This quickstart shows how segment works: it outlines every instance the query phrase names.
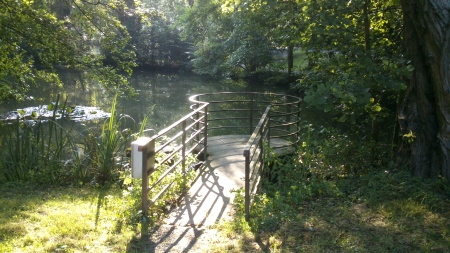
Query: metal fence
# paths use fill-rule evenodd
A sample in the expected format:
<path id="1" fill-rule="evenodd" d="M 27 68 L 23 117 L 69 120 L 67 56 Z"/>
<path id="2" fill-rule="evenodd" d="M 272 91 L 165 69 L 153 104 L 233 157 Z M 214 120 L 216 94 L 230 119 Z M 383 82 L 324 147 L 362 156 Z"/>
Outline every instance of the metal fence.
<path id="1" fill-rule="evenodd" d="M 301 112 L 300 104 L 302 100 L 298 97 L 280 94 L 268 93 L 246 92 L 220 92 L 195 95 L 189 99 L 196 104 L 192 108 L 198 107 L 197 103 L 207 102 L 210 104 L 209 109 L 208 127 L 207 131 L 210 136 L 235 134 L 246 135 L 251 135 L 243 153 L 245 160 L 245 217 L 248 221 L 253 196 L 255 195 L 259 185 L 264 167 L 265 146 L 272 148 L 276 153 L 281 154 L 292 152 L 294 147 L 300 142 L 299 135 L 300 112 Z"/>
<path id="2" fill-rule="evenodd" d="M 208 115 L 208 135 L 212 136 L 238 134 L 241 135 L 251 135 L 256 125 L 264 113 L 267 106 L 271 104 L 270 121 L 270 139 L 282 139 L 288 141 L 279 146 L 271 146 L 275 149 L 290 147 L 297 145 L 299 142 L 301 99 L 297 97 L 288 95 L 271 93 L 245 92 L 219 92 L 215 93 L 198 94 L 190 97 L 190 101 L 194 103 L 193 108 L 205 102 L 209 103 Z"/>
<path id="3" fill-rule="evenodd" d="M 175 181 L 171 180 L 162 187 L 158 187 L 158 192 L 154 192 L 152 199 L 149 201 L 149 192 L 161 185 L 164 179 L 181 167 L 181 173 L 186 174 L 186 160 L 187 156 L 192 155 L 200 159 L 204 158 L 207 151 L 207 115 L 208 103 L 202 103 L 196 109 L 168 127 L 162 130 L 157 134 L 150 138 L 137 139 L 137 151 L 141 152 L 142 156 L 142 160 L 138 167 L 142 166 L 142 205 L 143 215 L 147 217 L 149 208 L 159 199 L 163 196 Z M 161 173 L 158 178 L 149 185 L 149 176 L 159 169 Z M 158 156 L 158 162 L 155 161 Z M 134 166 L 132 165 L 134 171 Z"/>
<path id="4" fill-rule="evenodd" d="M 243 152 L 245 159 L 245 217 L 247 221 L 249 219 L 250 207 L 252 202 L 250 196 L 256 194 L 261 177 L 264 166 L 264 158 L 265 154 L 264 150 L 264 146 L 266 143 L 270 147 L 270 112 L 271 106 L 269 105 L 266 109 L 249 140 Z"/>
<path id="5" fill-rule="evenodd" d="M 191 154 L 200 159 L 206 159 L 208 143 L 208 136 L 237 134 L 251 136 L 244 150 L 245 162 L 245 215 L 248 220 L 251 197 L 256 192 L 264 165 L 264 146 L 266 142 L 273 150 L 291 148 L 299 143 L 300 104 L 302 99 L 294 96 L 270 93 L 244 92 L 221 92 L 217 93 L 199 94 L 190 97 L 192 112 L 150 138 L 136 140 L 135 145 L 142 156 L 138 170 L 142 177 L 142 205 L 143 215 L 147 217 L 149 207 L 164 195 L 174 182 L 165 180 L 169 175 L 181 167 L 181 172 L 186 174 L 186 157 Z M 156 171 L 161 172 L 158 178 L 149 185 L 149 176 Z M 153 191 L 151 200 L 149 200 L 149 191 Z M 135 169 L 133 165 L 133 174 Z M 165 185 L 161 186 L 164 181 Z"/>

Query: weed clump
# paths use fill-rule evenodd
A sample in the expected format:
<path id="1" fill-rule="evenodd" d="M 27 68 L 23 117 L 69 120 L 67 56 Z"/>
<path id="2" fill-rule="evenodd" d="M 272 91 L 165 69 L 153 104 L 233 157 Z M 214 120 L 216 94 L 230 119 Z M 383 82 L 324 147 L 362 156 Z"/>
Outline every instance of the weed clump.
<path id="1" fill-rule="evenodd" d="M 447 179 L 441 177 L 436 179 L 423 179 L 415 177 L 402 166 L 391 161 L 389 153 L 384 145 L 355 140 L 334 130 L 321 127 L 317 131 L 310 124 L 303 134 L 303 142 L 294 155 L 279 157 L 269 154 L 259 193 L 253 196 L 253 204 L 250 209 L 250 219 L 247 223 L 244 218 L 244 203 L 243 190 L 237 190 L 235 201 L 237 209 L 237 218 L 229 224 L 222 224 L 222 230 L 237 234 L 252 233 L 263 250 L 274 252 L 343 252 L 352 251 L 375 252 L 445 252 L 450 250 L 450 219 L 450 187 Z M 250 245 L 250 241 L 243 241 L 240 248 L 235 251 L 246 250 L 246 245 Z"/>

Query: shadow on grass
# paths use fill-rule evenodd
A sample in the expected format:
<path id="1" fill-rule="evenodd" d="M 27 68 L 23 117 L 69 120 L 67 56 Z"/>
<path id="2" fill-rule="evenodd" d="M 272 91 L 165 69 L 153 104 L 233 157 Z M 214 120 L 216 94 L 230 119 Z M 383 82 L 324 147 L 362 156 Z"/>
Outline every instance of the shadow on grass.
<path id="1" fill-rule="evenodd" d="M 264 206 L 252 220 L 254 232 L 264 245 L 263 248 L 271 252 L 381 252 L 450 252 L 450 207 L 448 187 L 438 190 L 440 182 L 425 182 L 405 174 L 385 175 L 378 173 L 361 178 L 340 182 L 333 194 L 323 193 L 296 203 L 286 201 L 290 198 L 269 198 Z"/>
<path id="2" fill-rule="evenodd" d="M 191 193 L 181 197 L 182 205 L 170 211 L 170 217 L 165 221 L 171 224 L 161 224 L 150 229 L 149 235 L 140 238 L 136 237 L 131 240 L 127 246 L 127 253 L 138 252 L 189 252 L 194 249 L 195 245 L 205 230 L 203 224 L 211 219 L 218 221 L 224 217 L 227 205 L 230 201 L 229 197 L 225 196 L 223 192 L 224 188 L 218 177 L 215 173 L 209 162 L 205 163 L 194 182 L 201 182 L 200 187 L 195 187 Z"/>
<path id="3" fill-rule="evenodd" d="M 13 182 L 15 183 L 3 182 L 0 187 L 0 247 L 2 243 L 7 244 L 15 239 L 22 239 L 27 236 L 30 237 L 30 225 L 41 222 L 47 222 L 50 210 L 52 213 L 56 207 L 48 208 L 48 203 L 55 202 L 72 202 L 87 199 L 93 199 L 94 195 L 89 191 L 85 191 L 81 189 L 68 187 L 63 188 L 59 187 L 51 187 L 37 186 L 30 183 L 25 183 Z M 52 227 L 51 224 L 47 226 Z M 33 233 L 39 233 L 35 231 Z"/>
<path id="4" fill-rule="evenodd" d="M 105 187 L 98 189 L 97 203 L 96 207 L 95 222 L 95 228 L 99 227 L 98 226 L 99 221 L 101 212 L 101 209 L 105 202 L 105 197 L 106 197 L 109 190 L 109 189 Z"/>

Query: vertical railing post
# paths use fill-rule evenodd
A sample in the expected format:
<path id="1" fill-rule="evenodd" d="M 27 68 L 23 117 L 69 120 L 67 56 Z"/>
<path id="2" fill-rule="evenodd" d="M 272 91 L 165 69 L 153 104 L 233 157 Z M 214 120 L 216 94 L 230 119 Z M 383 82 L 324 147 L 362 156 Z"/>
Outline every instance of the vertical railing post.
<path id="1" fill-rule="evenodd" d="M 185 181 L 186 169 L 186 134 L 186 121 L 185 119 L 182 123 L 182 158 L 182 171 Z"/>
<path id="2" fill-rule="evenodd" d="M 301 101 L 298 101 L 297 106 L 297 117 L 296 122 L 297 120 L 296 129 L 296 142 L 299 143 L 299 138 L 300 140 L 299 136 L 300 132 L 299 134 L 300 124 L 300 105 Z"/>
<path id="3" fill-rule="evenodd" d="M 268 143 L 268 147 L 270 147 L 270 140 L 271 136 L 270 138 L 271 134 L 270 135 L 271 131 L 271 120 L 270 116 L 271 112 L 270 114 L 271 109 L 269 109 L 269 111 L 267 115 L 268 121 L 267 125 L 268 131 L 267 129 L 268 133 L 267 141 Z"/>
<path id="4" fill-rule="evenodd" d="M 141 233 L 144 235 L 148 234 L 148 172 L 154 170 L 155 162 L 155 139 L 151 139 L 150 142 L 143 146 L 139 147 L 139 151 L 142 152 L 142 209 L 143 217 L 141 229 Z"/>
<path id="5" fill-rule="evenodd" d="M 243 154 L 245 158 L 245 204 L 244 202 L 245 208 L 245 217 L 246 221 L 249 221 L 249 217 L 250 199 L 250 195 L 249 190 L 250 192 L 249 186 L 250 174 L 249 176 L 250 170 L 250 151 L 249 149 L 245 149 Z"/>
<path id="6" fill-rule="evenodd" d="M 148 145 L 146 145 L 142 147 L 142 210 L 144 217 L 144 219 L 146 219 L 148 214 L 148 172 L 147 174 L 148 168 L 148 153 L 149 155 L 148 148 L 149 150 Z"/>
<path id="7" fill-rule="evenodd" d="M 207 154 L 208 154 L 207 151 L 208 141 L 207 143 L 208 135 L 208 105 L 204 107 L 204 153 L 203 157 L 206 162 Z"/>
<path id="8" fill-rule="evenodd" d="M 260 136 L 258 145 L 260 148 L 260 154 L 258 159 L 260 164 L 258 169 L 258 173 L 259 175 L 262 167 L 263 167 L 263 163 L 264 147 L 263 148 L 264 127 L 265 124 L 262 124 L 259 130 L 259 131 L 258 135 Z"/>
<path id="9" fill-rule="evenodd" d="M 290 130 L 291 124 L 290 126 L 291 120 L 291 114 L 292 108 L 291 104 L 288 104 L 287 107 L 286 112 L 286 116 L 285 120 L 287 123 L 288 124 L 285 129 L 288 135 L 289 133 L 290 135 Z"/>
<path id="10" fill-rule="evenodd" d="M 195 126 L 195 131 L 197 131 L 201 128 L 198 127 L 200 126 L 199 123 L 199 113 L 201 112 L 197 111 L 197 113 L 195 115 L 195 119 L 196 123 Z M 199 108 L 199 104 L 198 103 L 194 106 L 194 110 L 197 110 Z M 199 141 L 199 135 L 197 134 L 195 138 L 197 144 Z"/>
<path id="11" fill-rule="evenodd" d="M 249 107 L 250 113 L 249 118 L 250 122 L 249 127 L 250 125 L 249 131 L 250 129 L 249 133 L 250 135 L 252 134 L 254 129 L 253 128 L 253 105 L 254 95 L 252 92 L 250 95 L 250 109 Z"/>

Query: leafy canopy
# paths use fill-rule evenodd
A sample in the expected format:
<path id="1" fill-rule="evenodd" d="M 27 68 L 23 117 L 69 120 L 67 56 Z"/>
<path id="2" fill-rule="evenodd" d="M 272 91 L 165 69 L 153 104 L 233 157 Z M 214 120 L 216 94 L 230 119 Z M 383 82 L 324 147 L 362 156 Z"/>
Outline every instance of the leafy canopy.
<path id="1" fill-rule="evenodd" d="M 62 85 L 57 73 L 58 68 L 69 68 L 86 71 L 91 79 L 98 80 L 106 87 L 112 89 L 126 88 L 127 78 L 131 73 L 134 62 L 134 51 L 126 48 L 129 39 L 128 32 L 119 20 L 119 15 L 127 8 L 123 1 L 103 0 L 95 1 L 77 0 L 0 0 L 0 102 L 10 99 L 23 100 L 30 87 L 42 81 L 54 85 Z"/>

